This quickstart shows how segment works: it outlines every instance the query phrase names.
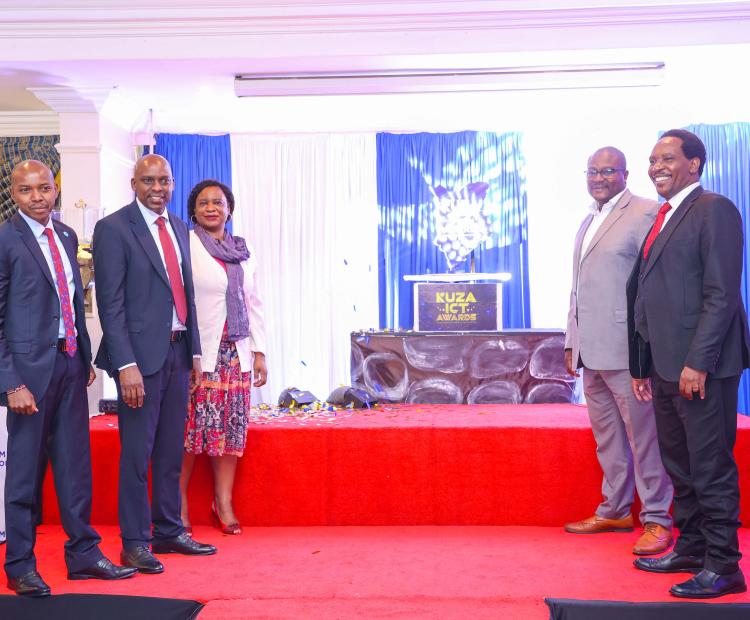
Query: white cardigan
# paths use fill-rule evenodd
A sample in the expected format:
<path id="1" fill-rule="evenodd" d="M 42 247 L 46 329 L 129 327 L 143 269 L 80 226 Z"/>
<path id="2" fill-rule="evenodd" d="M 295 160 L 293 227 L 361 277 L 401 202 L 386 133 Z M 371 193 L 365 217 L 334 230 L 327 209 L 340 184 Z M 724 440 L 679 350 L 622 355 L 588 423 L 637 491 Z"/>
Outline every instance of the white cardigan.
<path id="1" fill-rule="evenodd" d="M 223 328 L 227 317 L 226 292 L 228 281 L 227 275 L 223 268 L 207 251 L 195 233 L 190 231 L 190 248 L 197 314 L 202 354 L 201 363 L 203 372 L 214 372 L 216 365 Z M 253 352 L 266 352 L 266 337 L 263 307 L 258 295 L 256 271 L 257 264 L 253 248 L 248 244 L 250 257 L 241 263 L 244 273 L 243 287 L 250 328 L 250 336 L 235 343 L 242 372 L 251 372 Z"/>

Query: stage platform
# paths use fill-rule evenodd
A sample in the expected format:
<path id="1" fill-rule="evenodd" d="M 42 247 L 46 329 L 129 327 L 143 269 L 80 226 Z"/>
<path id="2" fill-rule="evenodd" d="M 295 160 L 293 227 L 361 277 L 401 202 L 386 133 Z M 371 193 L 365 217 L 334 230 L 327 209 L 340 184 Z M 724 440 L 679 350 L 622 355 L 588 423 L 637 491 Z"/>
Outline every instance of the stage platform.
<path id="1" fill-rule="evenodd" d="M 241 460 L 235 487 L 235 508 L 242 523 L 250 526 L 389 525 L 496 525 L 555 526 L 590 515 L 600 500 L 601 475 L 585 406 L 566 404 L 535 405 L 390 405 L 368 410 L 351 410 L 281 417 L 270 411 L 258 411 L 249 429 L 247 455 Z M 93 523 L 112 525 L 117 523 L 117 467 L 119 448 L 116 416 L 106 415 L 91 419 L 94 478 Z M 207 459 L 199 458 L 190 492 L 191 520 L 197 525 L 210 524 L 211 478 Z M 743 521 L 750 524 L 750 417 L 739 416 L 736 455 L 739 464 Z M 45 484 L 43 519 L 46 524 L 60 523 L 50 475 Z"/>
<path id="2" fill-rule="evenodd" d="M 166 567 L 164 575 L 139 575 L 125 582 L 67 582 L 62 553 L 64 538 L 49 480 L 45 489 L 44 518 L 38 537 L 39 568 L 56 593 L 123 594 L 197 600 L 206 604 L 198 620 L 390 618 L 408 620 L 490 619 L 545 620 L 550 617 L 544 598 L 673 603 L 667 589 L 685 576 L 647 574 L 632 567 L 632 547 L 640 532 L 579 536 L 563 532 L 564 522 L 590 515 L 599 500 L 601 478 L 585 406 L 559 405 L 466 406 L 397 405 L 362 411 L 322 412 L 286 417 L 272 411 L 258 411 L 250 427 L 246 457 L 241 460 L 235 492 L 235 506 L 246 531 L 239 537 L 224 536 L 208 524 L 211 486 L 208 464 L 201 458 L 190 494 L 195 539 L 218 545 L 219 554 L 209 557 L 162 556 Z M 116 560 L 120 546 L 116 521 L 118 439 L 116 416 L 102 416 L 91 420 L 94 469 L 94 522 L 104 539 L 103 550 Z M 750 514 L 750 419 L 740 416 L 736 452 L 741 474 L 744 519 Z M 700 604 L 701 620 L 729 618 L 719 612 L 750 613 L 735 604 L 750 604 L 748 593 Z M 739 532 L 742 549 L 750 548 L 750 529 Z M 742 560 L 742 568 L 750 577 L 750 560 Z"/>

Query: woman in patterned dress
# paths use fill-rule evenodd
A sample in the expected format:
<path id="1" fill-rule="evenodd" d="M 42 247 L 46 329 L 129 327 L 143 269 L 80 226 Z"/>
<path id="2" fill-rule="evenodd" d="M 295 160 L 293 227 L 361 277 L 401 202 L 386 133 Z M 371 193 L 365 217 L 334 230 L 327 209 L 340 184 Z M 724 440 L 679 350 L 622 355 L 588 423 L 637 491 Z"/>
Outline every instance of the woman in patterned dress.
<path id="1" fill-rule="evenodd" d="M 253 385 L 259 387 L 265 384 L 267 376 L 265 357 L 265 328 L 261 303 L 258 296 L 255 255 L 242 238 L 233 236 L 225 229 L 234 209 L 234 196 L 227 186 L 215 180 L 203 180 L 194 187 L 188 199 L 188 212 L 194 228 L 190 235 L 190 247 L 198 322 L 201 340 L 203 377 L 201 384 L 191 395 L 185 432 L 185 451 L 181 477 L 182 521 L 190 533 L 187 494 L 187 489 L 196 455 L 203 453 L 209 455 L 214 477 L 214 497 L 212 513 L 220 529 L 227 534 L 241 534 L 241 527 L 233 510 L 232 491 L 238 458 L 242 456 L 245 449 L 250 408 L 251 371 L 254 378 Z"/>

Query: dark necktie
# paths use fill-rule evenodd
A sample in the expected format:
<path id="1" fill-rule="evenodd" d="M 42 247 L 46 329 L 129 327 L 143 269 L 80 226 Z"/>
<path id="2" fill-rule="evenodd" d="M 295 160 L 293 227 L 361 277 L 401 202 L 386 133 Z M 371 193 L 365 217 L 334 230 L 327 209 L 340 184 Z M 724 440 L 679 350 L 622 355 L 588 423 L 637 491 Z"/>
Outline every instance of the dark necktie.
<path id="1" fill-rule="evenodd" d="M 644 248 L 644 261 L 647 257 L 651 247 L 662 228 L 666 214 L 672 207 L 667 201 L 661 206 L 659 210 L 653 226 L 646 240 Z"/>
<path id="2" fill-rule="evenodd" d="M 55 271 L 56 280 L 65 332 L 66 348 L 67 354 L 71 357 L 75 356 L 77 349 L 77 343 L 67 278 L 65 272 L 61 256 L 53 235 L 53 231 L 49 228 L 45 228 L 44 233 L 47 237 Z"/>
<path id="3" fill-rule="evenodd" d="M 171 238 L 166 228 L 166 218 L 160 216 L 157 220 L 157 224 L 159 228 L 159 237 L 163 252 L 173 296 L 177 317 L 181 323 L 186 324 L 187 314 L 187 305 L 185 292 L 181 276 L 178 258 Z"/>

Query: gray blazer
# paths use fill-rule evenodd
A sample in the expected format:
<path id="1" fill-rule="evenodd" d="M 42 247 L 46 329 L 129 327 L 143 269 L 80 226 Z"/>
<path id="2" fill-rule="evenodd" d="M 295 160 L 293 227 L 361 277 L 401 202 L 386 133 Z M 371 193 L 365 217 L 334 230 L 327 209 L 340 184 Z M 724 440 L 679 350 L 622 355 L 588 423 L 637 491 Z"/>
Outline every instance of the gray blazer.
<path id="1" fill-rule="evenodd" d="M 576 236 L 573 260 L 573 281 L 570 296 L 565 348 L 571 349 L 574 363 L 596 370 L 624 370 L 629 368 L 627 318 L 626 284 L 643 242 L 654 222 L 658 209 L 658 202 L 635 196 L 626 189 L 620 199 L 597 231 L 581 260 L 581 248 L 586 231 L 594 216 L 590 213 L 583 221 Z"/>

